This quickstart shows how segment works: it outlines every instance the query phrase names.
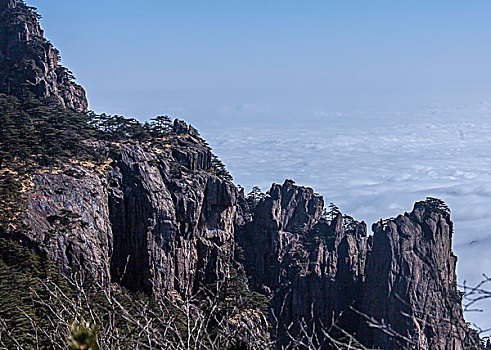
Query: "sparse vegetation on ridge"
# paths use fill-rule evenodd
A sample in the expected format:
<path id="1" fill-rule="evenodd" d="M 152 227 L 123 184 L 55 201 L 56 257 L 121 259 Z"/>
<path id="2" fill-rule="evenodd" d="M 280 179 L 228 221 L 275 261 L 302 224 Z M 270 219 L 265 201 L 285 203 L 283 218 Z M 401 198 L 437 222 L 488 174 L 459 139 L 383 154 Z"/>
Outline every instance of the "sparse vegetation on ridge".
<path id="1" fill-rule="evenodd" d="M 60 54 L 41 34 L 36 10 L 19 1 L 18 6 L 3 13 L 1 33 L 24 34 L 0 71 L 0 173 L 0 349 L 192 349 L 219 350 L 271 349 L 286 350 L 394 348 L 425 349 L 430 346 L 480 349 L 478 333 L 468 327 L 462 315 L 462 294 L 456 289 L 454 261 L 451 245 L 450 209 L 443 201 L 430 197 L 416 204 L 414 212 L 381 222 L 373 236 L 368 237 L 365 223 L 343 214 L 333 203 L 325 211 L 323 198 L 308 187 L 297 186 L 291 179 L 265 193 L 255 186 L 249 194 L 231 184 L 232 178 L 225 166 L 193 127 L 163 114 L 143 123 L 132 118 L 88 112 L 84 90 L 73 82 L 73 73 L 59 64 Z M 473 289 L 474 297 L 467 306 L 481 300 L 487 280 Z M 421 224 L 417 205 L 422 206 L 427 219 L 438 219 Z M 393 230 L 383 230 L 389 222 Z"/>

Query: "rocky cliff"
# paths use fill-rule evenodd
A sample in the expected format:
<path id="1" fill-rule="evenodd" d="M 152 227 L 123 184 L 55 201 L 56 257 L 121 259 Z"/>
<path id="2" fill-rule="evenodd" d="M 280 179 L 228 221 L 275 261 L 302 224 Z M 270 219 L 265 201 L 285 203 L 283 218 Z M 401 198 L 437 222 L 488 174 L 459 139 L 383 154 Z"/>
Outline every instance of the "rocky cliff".
<path id="1" fill-rule="evenodd" d="M 74 152 L 63 152 L 59 158 L 27 165 L 14 156 L 0 175 L 18 176 L 18 197 L 25 201 L 19 225 L 1 225 L 0 235 L 20 242 L 53 261 L 64 274 L 80 273 L 104 286 L 118 285 L 160 299 L 164 296 L 175 298 L 189 296 L 223 276 L 235 273 L 247 278 L 246 289 L 269 297 L 268 316 L 276 348 L 318 349 L 347 348 L 404 349 L 478 349 L 479 337 L 465 325 L 455 273 L 456 259 L 451 250 L 453 227 L 448 208 L 440 201 L 432 198 L 416 203 L 412 212 L 373 225 L 373 235 L 368 234 L 366 224 L 341 213 L 336 207 L 324 208 L 324 199 L 310 188 L 299 186 L 290 180 L 272 186 L 266 194 L 247 196 L 235 186 L 209 147 L 194 128 L 179 120 L 170 125 L 153 127 L 117 117 L 110 121 L 122 124 L 111 134 L 88 126 Z M 87 103 L 83 89 L 71 81 L 69 72 L 58 64 L 58 53 L 43 37 L 34 10 L 16 0 L 0 0 L 0 92 L 22 99 L 32 94 L 37 97 L 51 97 L 70 110 L 86 111 Z M 98 156 L 83 158 L 83 148 Z M 94 125 L 108 120 L 104 114 Z"/>
<path id="2" fill-rule="evenodd" d="M 233 248 L 234 224 L 237 213 L 237 190 L 233 184 L 208 173 L 211 158 L 209 149 L 195 144 L 196 140 L 190 135 L 186 135 L 178 141 L 171 154 L 149 152 L 136 145 L 122 145 L 120 154 L 116 156 L 110 168 L 109 181 L 109 200 L 107 206 L 112 225 L 112 235 L 114 244 L 111 267 L 112 279 L 132 289 L 146 291 L 158 295 L 175 291 L 182 293 L 191 293 L 199 283 L 205 283 L 210 280 L 215 270 L 217 259 L 221 256 L 233 258 Z M 175 166 L 180 166 L 176 173 Z M 188 141 L 190 146 L 184 146 Z"/>
<path id="3" fill-rule="evenodd" d="M 252 219 L 238 230 L 238 241 L 244 248 L 247 257 L 245 265 L 251 279 L 251 284 L 271 297 L 271 318 L 280 320 L 276 335 L 281 344 L 288 344 L 291 336 L 297 337 L 300 333 L 300 326 L 302 321 L 312 329 L 314 323 L 318 329 L 332 329 L 335 324 L 349 332 L 355 332 L 358 325 L 358 316 L 350 310 L 350 306 L 357 307 L 360 301 L 365 274 L 365 265 L 369 247 L 365 224 L 346 218 L 340 213 L 331 213 L 331 220 L 323 216 L 324 200 L 309 188 L 297 186 L 290 180 L 286 180 L 282 186 L 274 184 L 264 199 L 253 208 Z M 320 341 L 316 345 L 322 345 Z"/>
<path id="4" fill-rule="evenodd" d="M 14 0 L 0 0 L 0 92 L 21 98 L 25 98 L 30 94 L 39 97 L 53 97 L 64 106 L 79 111 L 87 111 L 88 106 L 84 89 L 73 81 L 73 77 L 70 71 L 61 65 L 59 52 L 44 38 L 44 34 L 38 22 L 39 16 L 33 8 L 27 6 L 22 2 Z"/>
<path id="5" fill-rule="evenodd" d="M 81 270 L 100 281 L 120 283 L 132 290 L 144 291 L 155 296 L 175 292 L 183 294 L 193 292 L 197 284 L 210 281 L 220 255 L 233 260 L 234 246 L 234 224 L 237 218 L 237 189 L 233 184 L 212 174 L 211 151 L 201 140 L 190 133 L 182 133 L 183 122 L 175 121 L 173 140 L 168 140 L 164 147 L 159 149 L 131 142 L 114 145 L 109 151 L 109 144 L 100 142 L 94 145 L 109 157 L 103 165 L 70 161 L 57 168 L 36 172 L 29 181 L 27 195 L 27 209 L 24 222 L 30 229 L 24 236 L 30 245 L 58 263 L 63 272 L 69 273 L 74 270 Z"/>
<path id="6" fill-rule="evenodd" d="M 439 200 L 432 198 L 415 204 L 412 212 L 373 225 L 373 248 L 368 259 L 366 271 L 367 279 L 364 286 L 362 312 L 377 321 L 379 328 L 369 328 L 367 322 L 361 324 L 360 335 L 366 343 L 379 348 L 456 349 L 467 349 L 475 346 L 476 340 L 465 325 L 461 305 L 462 294 L 457 290 L 456 269 L 457 258 L 451 250 L 453 227 L 449 209 Z"/>
<path id="7" fill-rule="evenodd" d="M 453 227 L 448 210 L 443 202 L 432 198 L 416 203 L 412 212 L 373 225 L 374 236 L 367 236 L 366 225 L 336 211 L 321 215 L 324 201 L 310 189 L 297 186 L 288 180 L 282 185 L 273 185 L 268 194 L 252 209 L 252 219 L 238 230 L 238 241 L 244 248 L 247 257 L 245 265 L 251 279 L 251 284 L 271 296 L 271 317 L 280 319 L 276 335 L 280 344 L 288 344 L 292 338 L 308 338 L 308 333 L 301 326 L 328 330 L 328 336 L 321 334 L 313 345 L 320 346 L 332 337 L 339 339 L 355 339 L 370 348 L 385 349 L 470 349 L 479 346 L 478 337 L 465 325 L 461 305 L 461 295 L 456 286 L 456 259 L 451 250 Z"/>
<path id="8" fill-rule="evenodd" d="M 283 185 L 274 184 L 263 199 L 252 207 L 232 183 L 209 173 L 210 162 L 195 162 L 196 159 L 210 159 L 209 149 L 200 144 L 191 134 L 179 135 L 172 152 L 155 152 L 137 144 L 123 144 L 111 154 L 111 159 L 103 170 L 72 163 L 64 169 L 34 175 L 28 194 L 28 208 L 24 222 L 31 228 L 24 237 L 35 250 L 46 254 L 67 273 L 77 269 L 106 282 L 113 281 L 136 291 L 144 291 L 155 296 L 190 294 L 215 279 L 217 265 L 220 273 L 227 273 L 227 262 L 234 260 L 245 267 L 251 288 L 270 297 L 270 323 L 276 325 L 273 334 L 279 346 L 286 346 L 295 338 L 307 337 L 301 326 L 327 331 L 314 345 L 326 349 L 331 347 L 329 339 L 353 339 L 370 348 L 387 349 L 477 349 L 478 338 L 466 325 L 462 315 L 461 298 L 456 286 L 455 266 L 456 259 L 451 250 L 452 223 L 448 212 L 431 199 L 417 203 L 411 213 L 373 225 L 374 236 L 367 236 L 366 225 L 337 212 L 323 213 L 323 199 L 309 188 L 298 186 L 288 179 Z M 234 258 L 237 245 L 243 251 L 242 258 Z"/>

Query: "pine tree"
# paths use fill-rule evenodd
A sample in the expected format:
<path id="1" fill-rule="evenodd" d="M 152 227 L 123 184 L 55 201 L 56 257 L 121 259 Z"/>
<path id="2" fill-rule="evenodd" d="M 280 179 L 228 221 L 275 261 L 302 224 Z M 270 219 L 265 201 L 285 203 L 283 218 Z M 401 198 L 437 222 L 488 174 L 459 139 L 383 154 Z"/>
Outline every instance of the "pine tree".
<path id="1" fill-rule="evenodd" d="M 221 160 L 215 155 L 212 155 L 212 159 L 211 162 L 212 168 L 217 176 L 228 181 L 233 181 L 233 178 L 227 170 L 225 166 Z"/>
<path id="2" fill-rule="evenodd" d="M 171 133 L 172 129 L 172 122 L 171 118 L 166 115 L 160 115 L 153 118 L 152 117 L 151 122 L 150 124 L 152 132 L 152 136 L 157 137 L 163 137 Z"/>
<path id="3" fill-rule="evenodd" d="M 339 215 L 341 215 L 341 212 L 338 206 L 331 202 L 328 207 L 328 209 L 324 209 L 323 214 L 323 216 L 326 220 L 331 221 L 337 217 Z"/>
<path id="4" fill-rule="evenodd" d="M 264 199 L 266 195 L 265 193 L 261 191 L 260 187 L 256 186 L 254 186 L 251 191 L 247 194 L 246 199 L 250 209 L 253 210 L 260 201 Z"/>

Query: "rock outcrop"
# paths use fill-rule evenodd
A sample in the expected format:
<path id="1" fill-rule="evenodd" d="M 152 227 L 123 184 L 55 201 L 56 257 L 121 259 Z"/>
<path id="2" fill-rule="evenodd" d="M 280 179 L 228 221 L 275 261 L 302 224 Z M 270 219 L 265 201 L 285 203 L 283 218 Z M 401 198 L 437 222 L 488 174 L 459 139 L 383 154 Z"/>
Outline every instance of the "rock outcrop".
<path id="1" fill-rule="evenodd" d="M 202 168 L 185 168 L 188 173 L 183 172 L 178 175 L 172 173 L 177 161 L 164 153 L 157 154 L 148 152 L 137 146 L 122 145 L 120 155 L 112 162 L 109 184 L 109 207 L 114 243 L 112 263 L 112 279 L 134 290 L 141 290 L 157 295 L 170 292 L 189 293 L 200 283 L 204 284 L 213 280 L 218 257 L 233 258 L 233 240 L 236 211 L 237 191 L 234 185 L 215 176 L 204 172 Z M 179 155 L 187 154 L 189 160 L 181 162 L 193 166 L 200 163 L 192 160 L 208 158 L 209 149 L 201 148 L 202 152 L 191 151 L 187 153 L 179 146 Z"/>
<path id="2" fill-rule="evenodd" d="M 292 338 L 308 337 L 306 330 L 319 329 L 328 330 L 330 338 L 357 340 L 369 348 L 384 349 L 479 349 L 479 338 L 464 322 L 461 304 L 461 296 L 456 286 L 456 258 L 451 251 L 451 239 L 453 228 L 448 209 L 441 200 L 431 199 L 417 203 L 411 213 L 375 224 L 373 237 L 367 237 L 366 225 L 335 211 L 322 216 L 323 200 L 310 189 L 297 186 L 288 180 L 282 185 L 273 185 L 266 197 L 254 206 L 249 221 L 237 230 L 237 240 L 244 249 L 246 258 L 245 265 L 253 287 L 271 296 L 271 321 L 279 320 L 275 335 L 279 344 L 288 344 Z M 316 347 L 329 340 L 320 331 Z"/>
<path id="3" fill-rule="evenodd" d="M 27 191 L 28 206 L 24 222 L 30 228 L 23 239 L 38 252 L 45 254 L 58 263 L 62 271 L 69 273 L 75 270 L 82 270 L 99 281 L 116 282 L 136 291 L 142 291 L 155 295 L 184 294 L 193 292 L 197 286 L 211 282 L 216 274 L 217 263 L 220 274 L 228 268 L 222 264 L 222 260 L 232 261 L 234 254 L 234 233 L 238 207 L 237 202 L 238 193 L 234 184 L 211 174 L 211 151 L 194 133 L 192 128 L 188 127 L 192 134 L 175 133 L 173 141 L 160 149 L 150 149 L 136 143 L 124 143 L 111 150 L 109 161 L 103 166 L 68 162 L 58 169 L 44 170 L 34 175 Z M 102 152 L 108 152 L 108 145 L 99 143 Z M 182 128 L 185 124 L 176 121 L 175 127 Z"/>
<path id="4" fill-rule="evenodd" d="M 428 200 L 416 203 L 412 212 L 373 225 L 373 248 L 369 257 L 366 271 L 367 279 L 363 288 L 362 312 L 366 317 L 365 322 L 361 323 L 360 336 L 363 341 L 373 347 L 383 349 L 472 349 L 478 346 L 478 337 L 465 326 L 461 304 L 462 296 L 457 288 L 456 269 L 456 257 L 451 250 L 453 227 L 448 208 L 440 201 L 435 199 Z M 375 325 L 369 327 L 373 319 Z"/>
<path id="5" fill-rule="evenodd" d="M 60 59 L 59 52 L 44 38 L 44 34 L 38 22 L 38 16 L 34 9 L 19 1 L 13 0 L 0 0 L 0 93 L 12 95 L 25 100 L 30 94 L 38 98 L 53 97 L 64 106 L 74 110 L 83 112 L 87 111 L 88 105 L 84 89 L 74 82 L 71 72 L 59 63 Z"/>
<path id="6" fill-rule="evenodd" d="M 248 277 L 247 291 L 259 292 L 269 297 L 269 317 L 278 349 L 295 339 L 313 342 L 296 348 L 332 349 L 335 341 L 349 343 L 354 348 L 401 349 L 443 350 L 478 349 L 480 345 L 476 333 L 468 328 L 463 317 L 460 294 L 456 285 L 456 258 L 451 250 L 453 226 L 448 209 L 443 202 L 431 198 L 416 204 L 412 212 L 373 225 L 374 236 L 368 236 L 365 223 L 342 214 L 334 206 L 326 212 L 323 199 L 310 188 L 295 185 L 291 180 L 273 185 L 268 192 L 252 199 L 236 188 L 225 168 L 193 127 L 177 119 L 172 126 L 167 123 L 165 133 L 147 134 L 148 138 L 98 138 L 96 129 L 81 141 L 103 159 L 97 164 L 67 156 L 57 162 L 27 168 L 19 195 L 27 200 L 21 225 L 0 234 L 14 238 L 54 261 L 65 275 L 78 272 L 104 285 L 113 283 L 157 297 L 189 295 L 230 271 Z M 82 112 L 88 110 L 84 90 L 73 82 L 69 71 L 59 65 L 59 53 L 44 38 L 35 11 L 17 0 L 0 0 L 0 92 L 22 99 L 52 97 L 65 107 Z M 135 123 L 144 131 L 152 128 Z"/>
<path id="7" fill-rule="evenodd" d="M 280 263 L 283 257 L 298 240 L 298 232 L 309 231 L 321 217 L 324 202 L 321 196 L 315 195 L 312 189 L 295 186 L 292 180 L 286 180 L 282 186 L 275 184 L 271 187 L 267 197 L 258 203 L 252 210 L 252 216 L 249 222 L 241 228 L 237 236 L 238 241 L 243 247 L 247 256 L 246 265 L 250 275 L 252 285 L 256 288 L 268 289 L 275 288 L 280 282 Z M 246 213 L 252 208 L 243 208 Z"/>
<path id="8" fill-rule="evenodd" d="M 112 253 L 112 243 L 111 223 L 109 219 L 107 181 L 103 174 L 78 164 L 71 164 L 65 168 L 52 171 L 41 171 L 33 175 L 27 194 L 27 205 L 24 223 L 29 227 L 21 238 L 37 252 L 46 255 L 53 261 L 57 263 L 61 271 L 67 275 L 73 272 L 83 270 L 98 281 L 106 284 L 109 280 L 109 259 Z"/>
<path id="9" fill-rule="evenodd" d="M 280 345 L 288 343 L 291 336 L 301 336 L 300 323 L 304 322 L 310 329 L 315 322 L 317 329 L 330 329 L 335 323 L 347 331 L 356 332 L 359 317 L 348 308 L 360 301 L 362 286 L 365 276 L 365 267 L 367 252 L 369 247 L 365 224 L 343 217 L 341 213 L 337 213 L 329 220 L 323 216 L 324 200 L 311 189 L 294 185 L 290 179 L 282 185 L 273 185 L 264 199 L 253 208 L 252 219 L 238 230 L 238 241 L 243 247 L 247 257 L 245 267 L 251 277 L 251 285 L 271 296 L 271 314 L 272 322 L 278 319 L 277 339 Z"/>
<path id="10" fill-rule="evenodd" d="M 104 169 L 91 169 L 74 163 L 62 170 L 36 174 L 32 179 L 25 222 L 31 229 L 25 238 L 36 251 L 49 255 L 65 273 L 81 269 L 102 281 L 113 281 L 136 291 L 143 291 L 156 296 L 193 293 L 198 286 L 212 282 L 218 273 L 226 273 L 231 261 L 242 264 L 249 277 L 249 287 L 270 296 L 270 321 L 277 324 L 273 335 L 279 346 L 289 343 L 292 337 L 302 337 L 302 323 L 311 329 L 326 330 L 333 339 L 346 339 L 347 335 L 373 349 L 477 349 L 479 341 L 475 333 L 466 326 L 461 309 L 461 296 L 457 290 L 455 270 L 456 259 L 451 250 L 452 221 L 445 207 L 433 200 L 418 202 L 411 213 L 374 224 L 374 237 L 367 236 L 366 225 L 338 212 L 323 212 L 324 200 L 309 188 L 298 186 L 288 179 L 283 185 L 274 184 L 266 196 L 254 205 L 250 205 L 232 183 L 209 173 L 210 163 L 194 160 L 210 159 L 209 150 L 190 134 L 179 134 L 172 152 L 155 152 L 137 144 L 123 144 L 111 154 L 112 160 Z M 233 258 L 238 245 L 242 251 L 241 258 Z M 172 156 L 177 149 L 181 156 L 177 159 Z M 331 348 L 328 341 L 323 348 Z"/>

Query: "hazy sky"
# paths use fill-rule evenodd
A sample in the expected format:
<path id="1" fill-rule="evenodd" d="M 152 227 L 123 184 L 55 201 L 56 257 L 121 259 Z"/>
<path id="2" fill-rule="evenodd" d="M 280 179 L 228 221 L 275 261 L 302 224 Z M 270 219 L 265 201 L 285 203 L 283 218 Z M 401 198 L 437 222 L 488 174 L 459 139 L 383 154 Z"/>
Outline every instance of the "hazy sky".
<path id="1" fill-rule="evenodd" d="M 88 91 L 91 108 L 145 119 L 164 112 L 187 119 L 200 126 L 202 120 L 229 118 L 296 118 L 366 107 L 405 108 L 427 104 L 481 99 L 490 92 L 491 54 L 491 2 L 487 0 L 459 1 L 379 1 L 375 0 L 323 1 L 312 0 L 306 1 L 174 1 L 156 0 L 134 1 L 98 0 L 72 1 L 46 0 L 28 0 L 29 4 L 38 7 L 47 36 L 61 51 L 64 62 Z"/>

